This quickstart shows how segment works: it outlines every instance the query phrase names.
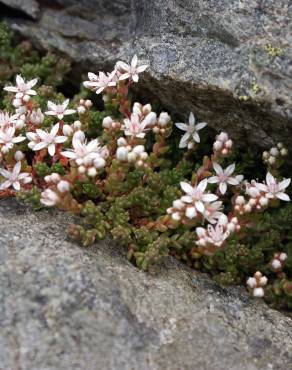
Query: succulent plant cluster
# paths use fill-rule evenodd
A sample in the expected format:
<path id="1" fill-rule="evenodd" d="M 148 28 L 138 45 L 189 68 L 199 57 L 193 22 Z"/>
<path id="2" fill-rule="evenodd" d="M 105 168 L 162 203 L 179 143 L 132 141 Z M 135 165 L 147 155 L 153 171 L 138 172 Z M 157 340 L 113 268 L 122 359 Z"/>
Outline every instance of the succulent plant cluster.
<path id="1" fill-rule="evenodd" d="M 70 101 L 55 89 L 69 69 L 67 62 L 55 63 L 56 57 L 52 55 L 41 57 L 31 52 L 23 51 L 23 43 L 16 48 L 11 46 L 8 31 L 3 28 L 0 32 L 0 51 L 9 68 L 4 89 L 9 94 L 2 98 L 0 116 L 0 197 L 17 196 L 19 200 L 31 202 L 35 209 L 54 206 L 80 216 L 78 224 L 68 225 L 68 236 L 86 246 L 110 233 L 119 245 L 127 247 L 127 258 L 146 271 L 167 255 L 172 255 L 193 268 L 211 273 L 221 284 L 244 283 L 254 297 L 263 297 L 277 307 L 292 308 L 292 208 L 287 190 L 291 180 L 280 177 L 280 172 L 288 152 L 282 143 L 263 154 L 264 162 L 268 167 L 264 181 L 246 179 L 245 172 L 239 173 L 238 168 L 244 169 L 245 163 L 235 164 L 236 152 L 234 143 L 226 132 L 219 133 L 209 147 L 201 143 L 207 123 L 197 121 L 191 112 L 187 122 L 174 122 L 166 111 L 154 112 L 150 104 L 132 103 L 130 88 L 148 67 L 140 64 L 136 55 L 129 64 L 118 60 L 112 72 L 89 73 L 80 93 Z M 96 95 L 103 94 L 104 110 L 97 110 L 92 103 Z M 47 85 L 53 75 L 59 75 L 53 87 Z M 11 81 L 12 74 L 16 74 L 15 81 Z M 285 206 L 278 208 L 281 201 Z"/>

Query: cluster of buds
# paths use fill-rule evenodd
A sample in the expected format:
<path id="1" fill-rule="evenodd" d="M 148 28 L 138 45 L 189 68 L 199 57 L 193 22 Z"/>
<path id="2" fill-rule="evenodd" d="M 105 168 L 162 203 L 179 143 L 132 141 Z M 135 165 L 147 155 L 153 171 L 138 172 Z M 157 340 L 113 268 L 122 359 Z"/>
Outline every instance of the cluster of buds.
<path id="1" fill-rule="evenodd" d="M 279 253 L 275 253 L 273 258 L 270 264 L 272 269 L 274 272 L 278 272 L 282 270 L 285 264 L 286 259 L 288 258 L 287 254 L 282 252 L 277 252 Z"/>
<path id="2" fill-rule="evenodd" d="M 282 143 L 278 143 L 277 146 L 273 147 L 268 151 L 264 151 L 262 156 L 264 163 L 272 167 L 276 165 L 278 160 L 288 155 L 288 150 L 284 146 Z"/>
<path id="3" fill-rule="evenodd" d="M 268 280 L 266 276 L 263 276 L 261 272 L 257 271 L 254 275 L 253 277 L 249 277 L 247 280 L 247 285 L 249 290 L 254 297 L 258 297 L 260 298 L 264 296 L 264 291 L 263 287 L 266 286 Z"/>
<path id="4" fill-rule="evenodd" d="M 148 154 L 145 150 L 145 149 L 144 145 L 139 145 L 133 146 L 129 145 L 126 139 L 122 137 L 117 140 L 118 149 L 117 147 L 116 157 L 119 161 L 132 163 L 139 167 L 146 166 L 147 166 L 146 162 L 148 158 Z"/>
<path id="5" fill-rule="evenodd" d="M 79 120 L 75 120 L 73 124 L 74 125 L 64 124 L 62 129 L 63 135 L 68 137 L 73 136 L 74 133 L 80 130 L 81 130 L 82 125 L 80 121 Z"/>
<path id="6" fill-rule="evenodd" d="M 234 142 L 230 139 L 229 138 L 228 134 L 224 132 L 221 132 L 218 136 L 217 134 L 215 141 L 213 145 L 213 149 L 215 156 L 220 157 L 226 157 L 230 155 L 232 151 L 233 143 Z"/>
<path id="7" fill-rule="evenodd" d="M 44 178 L 46 182 L 49 187 L 41 193 L 41 203 L 47 206 L 54 206 L 59 203 L 60 203 L 65 194 L 69 192 L 71 187 L 71 186 L 70 182 L 61 179 L 60 175 L 56 173 L 51 173 L 53 174 L 49 175 Z"/>
<path id="8" fill-rule="evenodd" d="M 255 208 L 258 212 L 259 211 L 268 206 L 269 200 L 265 197 L 265 193 L 260 191 L 252 182 L 251 184 L 247 184 L 247 186 L 246 193 L 250 196 L 250 200 L 246 200 L 242 195 L 237 195 L 234 201 L 235 205 L 234 206 L 234 210 L 237 214 L 241 215 L 251 213 Z"/>
<path id="9" fill-rule="evenodd" d="M 120 131 L 121 127 L 121 123 L 119 121 L 115 121 L 109 116 L 108 116 L 104 118 L 102 124 L 103 128 L 108 131 Z"/>
<path id="10" fill-rule="evenodd" d="M 161 112 L 153 128 L 152 127 L 153 133 L 158 134 L 164 135 L 167 131 L 167 127 L 168 129 L 171 125 L 171 119 L 168 113 L 166 112 Z"/>
<path id="11" fill-rule="evenodd" d="M 78 114 L 84 114 L 87 110 L 91 108 L 93 104 L 91 100 L 87 99 L 88 100 L 80 99 L 77 109 Z"/>

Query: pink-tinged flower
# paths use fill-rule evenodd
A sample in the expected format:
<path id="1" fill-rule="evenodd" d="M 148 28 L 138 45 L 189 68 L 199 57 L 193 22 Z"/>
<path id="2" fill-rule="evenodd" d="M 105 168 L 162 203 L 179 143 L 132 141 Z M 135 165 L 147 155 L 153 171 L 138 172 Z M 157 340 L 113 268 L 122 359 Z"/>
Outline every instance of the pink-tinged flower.
<path id="1" fill-rule="evenodd" d="M 193 113 L 191 112 L 189 116 L 189 122 L 188 124 L 184 123 L 175 123 L 176 126 L 180 129 L 187 132 L 182 136 L 182 137 L 179 144 L 179 148 L 183 148 L 187 147 L 189 142 L 193 142 L 194 141 L 198 143 L 200 142 L 200 138 L 198 132 L 200 130 L 204 128 L 204 127 L 208 124 L 203 122 L 196 124 L 195 123 L 195 118 Z"/>
<path id="2" fill-rule="evenodd" d="M 89 81 L 85 81 L 83 84 L 85 87 L 95 91 L 97 95 L 98 94 L 108 87 L 112 87 L 116 86 L 117 78 L 116 74 L 116 70 L 113 71 L 113 72 L 105 74 L 104 72 L 99 72 L 99 73 L 98 77 L 96 74 L 89 72 L 88 75 Z"/>
<path id="3" fill-rule="evenodd" d="M 268 172 L 266 176 L 266 184 L 259 183 L 255 183 L 255 187 L 257 188 L 259 192 L 264 192 L 267 199 L 275 199 L 277 198 L 284 201 L 290 201 L 290 197 L 283 191 L 290 185 L 291 179 L 285 179 L 279 182 L 274 177 L 271 173 Z"/>
<path id="4" fill-rule="evenodd" d="M 234 186 L 239 185 L 242 180 L 243 180 L 243 176 L 242 175 L 238 175 L 234 177 L 231 176 L 233 173 L 235 169 L 235 164 L 232 164 L 228 166 L 225 170 L 217 163 L 213 163 L 213 167 L 215 171 L 217 176 L 213 176 L 208 179 L 209 184 L 210 183 L 215 183 L 219 184 L 219 190 L 222 195 L 226 194 L 228 184 Z"/>
<path id="5" fill-rule="evenodd" d="M 147 129 L 147 125 L 148 123 L 146 119 L 141 122 L 138 114 L 132 113 L 130 119 L 125 119 L 123 128 L 126 136 L 130 136 L 140 138 L 144 138 L 145 136 L 145 132 Z"/>
<path id="6" fill-rule="evenodd" d="M 11 172 L 3 168 L 0 168 L 0 175 L 7 179 L 0 186 L 0 190 L 3 190 L 8 188 L 12 186 L 16 191 L 19 191 L 21 187 L 21 183 L 25 184 L 29 183 L 33 180 L 32 179 L 29 173 L 20 173 L 21 169 L 21 162 L 17 162 Z"/>
<path id="7" fill-rule="evenodd" d="M 199 245 L 207 244 L 216 246 L 217 247 L 221 247 L 227 238 L 229 237 L 230 233 L 228 230 L 225 230 L 224 226 L 218 222 L 215 226 L 213 226 L 209 224 L 207 228 L 207 230 L 203 228 L 200 227 L 196 228 L 196 232 L 199 238 L 199 239 L 196 243 Z"/>
<path id="8" fill-rule="evenodd" d="M 60 199 L 58 195 L 52 190 L 48 188 L 49 189 L 47 189 L 41 193 L 41 197 L 40 202 L 45 205 L 51 207 L 49 206 L 54 206 L 58 203 Z"/>
<path id="9" fill-rule="evenodd" d="M 84 165 L 87 166 L 93 165 L 97 167 L 103 167 L 106 163 L 104 159 L 108 156 L 108 151 L 106 147 L 101 147 L 97 139 L 91 140 L 88 144 L 85 140 L 80 134 L 81 131 L 77 131 L 73 136 L 72 143 L 73 149 L 70 149 L 61 153 L 64 156 L 72 160 L 76 161 L 77 165 L 80 166 Z"/>
<path id="10" fill-rule="evenodd" d="M 205 204 L 205 210 L 203 214 L 205 219 L 210 223 L 214 225 L 223 214 L 222 212 L 223 204 L 221 201 L 216 201 L 214 202 Z"/>
<path id="11" fill-rule="evenodd" d="M 26 82 L 21 76 L 22 75 L 17 75 L 16 78 L 16 86 L 8 86 L 4 87 L 4 90 L 11 92 L 16 93 L 16 98 L 19 99 L 23 98 L 26 95 L 35 95 L 37 94 L 35 90 L 32 90 L 32 87 L 35 86 L 38 80 L 37 78 L 31 80 Z"/>
<path id="12" fill-rule="evenodd" d="M 31 112 L 28 117 L 28 120 L 35 125 L 39 126 L 40 125 L 43 123 L 44 119 L 44 115 L 39 107 L 38 109 Z"/>
<path id="13" fill-rule="evenodd" d="M 15 138 L 15 127 L 9 127 L 5 128 L 1 128 L 0 131 L 0 146 L 2 147 L 1 150 L 3 153 L 7 153 L 13 148 L 14 144 L 24 141 L 27 138 L 20 136 L 16 136 Z"/>
<path id="14" fill-rule="evenodd" d="M 48 101 L 47 105 L 49 110 L 46 112 L 45 113 L 46 115 L 57 116 L 57 118 L 61 120 L 66 115 L 68 115 L 76 113 L 76 110 L 72 109 L 67 109 L 69 103 L 69 99 L 67 99 L 61 104 L 56 104 L 50 101 Z"/>
<path id="15" fill-rule="evenodd" d="M 192 186 L 188 183 L 184 182 L 180 182 L 180 185 L 182 189 L 186 194 L 187 195 L 181 197 L 181 200 L 186 203 L 193 204 L 198 212 L 202 213 L 205 211 L 205 207 L 204 203 L 209 203 L 214 201 L 218 199 L 218 197 L 214 194 L 209 193 L 205 193 L 206 188 L 208 183 L 207 179 L 203 179 L 198 185 L 194 186 Z"/>
<path id="16" fill-rule="evenodd" d="M 132 59 L 131 64 L 130 64 L 120 61 L 117 62 L 115 68 L 120 74 L 119 76 L 119 80 L 131 79 L 132 81 L 137 82 L 138 82 L 139 78 L 139 73 L 141 73 L 145 71 L 148 67 L 148 65 L 144 65 L 138 66 L 138 59 L 136 54 Z"/>
<path id="17" fill-rule="evenodd" d="M 53 126 L 50 132 L 47 132 L 43 130 L 39 129 L 36 130 L 36 133 L 32 132 L 28 132 L 26 135 L 30 142 L 28 145 L 31 150 L 37 151 L 41 150 L 45 148 L 48 148 L 48 152 L 50 156 L 54 156 L 56 148 L 54 147 L 58 144 L 64 143 L 67 139 L 67 137 L 65 136 L 57 136 L 57 134 L 59 130 L 59 123 L 57 123 L 57 124 Z"/>
<path id="18" fill-rule="evenodd" d="M 15 126 L 16 123 L 19 117 L 19 114 L 9 115 L 9 113 L 0 111 L 0 128 L 6 128 L 10 126 Z"/>

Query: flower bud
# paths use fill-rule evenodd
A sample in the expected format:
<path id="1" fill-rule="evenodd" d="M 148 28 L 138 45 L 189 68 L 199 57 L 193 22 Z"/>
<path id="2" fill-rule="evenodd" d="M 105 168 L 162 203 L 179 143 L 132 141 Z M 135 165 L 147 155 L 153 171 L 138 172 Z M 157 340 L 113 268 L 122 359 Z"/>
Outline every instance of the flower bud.
<path id="1" fill-rule="evenodd" d="M 126 161 L 128 156 L 128 152 L 127 148 L 123 147 L 119 147 L 117 150 L 116 154 L 116 158 L 120 161 Z"/>
<path id="2" fill-rule="evenodd" d="M 228 134 L 224 132 L 222 132 L 217 136 L 217 140 L 224 142 L 226 142 L 229 138 L 228 139 Z"/>
<path id="3" fill-rule="evenodd" d="M 159 116 L 158 122 L 159 126 L 163 127 L 167 126 L 167 125 L 170 121 L 170 117 L 168 113 L 166 112 L 161 112 Z"/>
<path id="4" fill-rule="evenodd" d="M 76 120 L 73 124 L 73 128 L 76 130 L 80 130 L 82 125 L 80 121 L 78 120 Z"/>
<path id="5" fill-rule="evenodd" d="M 108 116 L 104 118 L 103 121 L 102 126 L 105 128 L 110 128 L 113 122 L 112 118 L 109 116 Z"/>
<path id="6" fill-rule="evenodd" d="M 68 136 L 72 135 L 73 134 L 73 130 L 71 126 L 67 124 L 66 123 L 63 127 L 63 135 Z"/>
<path id="7" fill-rule="evenodd" d="M 197 215 L 197 213 L 195 207 L 187 207 L 185 213 L 186 217 L 190 219 L 192 219 L 196 217 Z"/>
<path id="8" fill-rule="evenodd" d="M 127 142 L 125 138 L 124 137 L 120 137 L 117 141 L 117 144 L 120 148 L 122 146 L 126 146 L 127 144 Z"/>
<path id="9" fill-rule="evenodd" d="M 80 114 L 84 114 L 86 112 L 86 108 L 83 106 L 78 106 L 77 108 L 77 112 Z"/>
<path id="10" fill-rule="evenodd" d="M 152 112 L 151 112 L 144 118 L 143 122 L 147 123 L 146 124 L 146 126 L 150 127 L 154 125 L 156 123 L 157 117 L 156 113 Z"/>
<path id="11" fill-rule="evenodd" d="M 16 151 L 14 155 L 14 159 L 17 161 L 20 161 L 24 159 L 24 155 L 21 151 L 17 150 L 19 151 Z"/>
<path id="12" fill-rule="evenodd" d="M 144 105 L 142 109 L 142 113 L 145 115 L 149 114 L 152 110 L 152 108 L 150 104 L 145 104 L 147 105 Z"/>
<path id="13" fill-rule="evenodd" d="M 99 157 L 93 160 L 95 161 L 93 163 L 95 168 L 97 169 L 101 169 L 105 167 L 106 163 L 107 162 L 103 159 L 105 158 Z"/>
<path id="14" fill-rule="evenodd" d="M 134 152 L 130 152 L 127 157 L 129 162 L 135 162 L 137 158 L 137 154 Z"/>
<path id="15" fill-rule="evenodd" d="M 69 191 L 70 189 L 70 183 L 68 181 L 62 180 L 58 183 L 57 188 L 60 191 L 58 192 L 64 193 Z"/>
<path id="16" fill-rule="evenodd" d="M 133 150 L 134 153 L 139 154 L 143 153 L 145 151 L 145 147 L 142 145 L 138 145 L 134 147 Z"/>
<path id="17" fill-rule="evenodd" d="M 90 167 L 87 172 L 88 176 L 93 177 L 95 177 L 97 173 L 96 168 L 94 167 Z"/>
<path id="18" fill-rule="evenodd" d="M 277 157 L 279 154 L 279 150 L 275 147 L 274 147 L 270 149 L 270 154 L 275 157 Z"/>
<path id="19" fill-rule="evenodd" d="M 84 142 L 85 140 L 85 135 L 83 131 L 79 130 L 75 132 L 73 136 L 74 141 L 75 140 L 79 140 L 80 142 Z"/>
<path id="20" fill-rule="evenodd" d="M 140 115 L 142 112 L 142 104 L 141 104 L 137 102 L 135 102 L 133 106 L 133 110 L 132 108 L 133 113 Z"/>
<path id="21" fill-rule="evenodd" d="M 285 148 L 282 148 L 280 152 L 282 156 L 287 156 L 288 152 L 289 151 Z"/>

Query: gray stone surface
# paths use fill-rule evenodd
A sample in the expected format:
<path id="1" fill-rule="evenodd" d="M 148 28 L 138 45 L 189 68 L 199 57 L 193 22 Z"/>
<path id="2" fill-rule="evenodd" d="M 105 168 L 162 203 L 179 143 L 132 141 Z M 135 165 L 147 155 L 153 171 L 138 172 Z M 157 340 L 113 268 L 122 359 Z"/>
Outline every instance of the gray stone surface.
<path id="1" fill-rule="evenodd" d="M 111 369 L 124 370 L 136 369 L 167 370 L 195 369 L 200 370 L 249 370 L 290 369 L 292 361 L 292 320 L 281 313 L 268 308 L 263 302 L 249 299 L 244 289 L 235 288 L 221 289 L 206 276 L 189 270 L 172 259 L 168 259 L 156 275 L 150 275 L 138 270 L 127 262 L 119 247 L 106 241 L 86 250 L 66 240 L 64 230 L 70 219 L 67 214 L 51 211 L 31 212 L 28 208 L 17 205 L 14 200 L 0 202 L 0 370 L 107 370 Z"/>
<path id="2" fill-rule="evenodd" d="M 13 28 L 42 47 L 56 50 L 70 57 L 75 63 L 74 77 L 80 77 L 81 71 L 110 69 L 118 58 L 127 59 L 136 53 L 145 61 L 150 63 L 151 69 L 143 78 L 139 92 L 142 97 L 156 96 L 172 112 L 185 118 L 192 109 L 198 117 L 205 120 L 216 129 L 226 129 L 242 143 L 249 142 L 264 146 L 279 140 L 289 143 L 292 126 L 292 2 L 288 0 L 127 0 L 118 1 L 98 0 L 52 0 L 40 2 L 41 11 L 37 21 L 30 21 L 17 16 L 8 19 Z M 268 44 L 283 49 L 283 56 L 272 57 L 264 50 Z M 250 96 L 250 100 L 246 104 L 237 98 L 244 95 Z M 258 84 L 259 90 L 256 95 L 251 88 L 253 83 Z M 5 19 L 5 11 L 0 14 Z M 27 4 L 26 13 L 30 10 Z"/>
<path id="3" fill-rule="evenodd" d="M 39 6 L 37 1 L 33 0 L 1 0 L 1 3 L 17 11 L 22 12 L 28 16 L 34 19 L 37 19 L 39 15 Z M 4 12 L 2 9 L 2 13 Z"/>

